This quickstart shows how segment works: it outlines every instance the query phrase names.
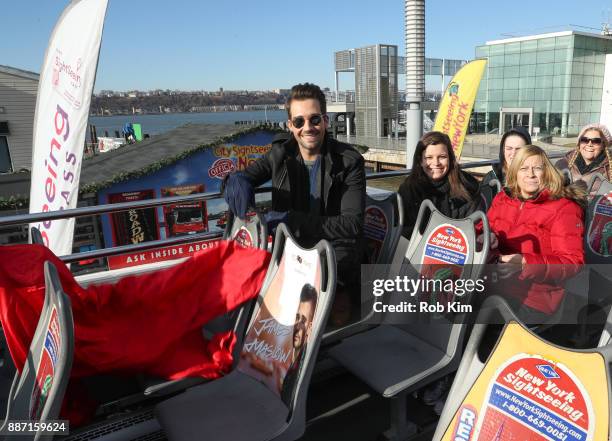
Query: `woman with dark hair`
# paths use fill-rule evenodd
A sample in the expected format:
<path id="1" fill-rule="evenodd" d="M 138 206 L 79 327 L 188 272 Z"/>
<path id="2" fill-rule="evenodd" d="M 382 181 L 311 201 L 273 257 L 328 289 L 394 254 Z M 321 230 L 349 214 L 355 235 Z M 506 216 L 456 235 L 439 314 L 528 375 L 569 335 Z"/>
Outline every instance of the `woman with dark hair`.
<path id="1" fill-rule="evenodd" d="M 492 179 L 497 179 L 503 187 L 505 183 L 508 168 L 517 151 L 524 146 L 531 144 L 531 137 L 528 131 L 522 127 L 514 127 L 505 133 L 501 138 L 499 152 L 499 163 L 492 166 L 492 170 L 483 177 L 482 185 L 487 186 Z"/>
<path id="2" fill-rule="evenodd" d="M 514 296 L 519 298 L 521 306 L 519 315 L 527 321 L 542 323 L 542 319 L 557 309 L 565 292 L 558 282 L 576 275 L 584 261 L 583 241 L 584 225 L 583 205 L 585 201 L 584 191 L 573 185 L 565 187 L 563 178 L 540 147 L 529 145 L 519 150 L 508 169 L 506 187 L 495 197 L 487 215 L 491 231 L 497 236 L 499 274 L 503 277 L 519 272 L 519 282 L 511 284 Z"/>
<path id="3" fill-rule="evenodd" d="M 584 187 L 588 184 L 592 175 L 596 173 L 600 173 L 607 179 L 612 181 L 612 158 L 608 148 L 612 143 L 612 136 L 606 126 L 601 124 L 589 124 L 581 129 L 575 150 L 567 153 L 564 158 L 561 159 L 554 165 L 560 170 L 568 169 L 572 176 L 572 181 Z M 596 191 L 599 186 L 592 189 Z"/>
<path id="4" fill-rule="evenodd" d="M 413 160 L 413 168 L 412 172 L 401 185 L 398 191 L 403 200 L 404 212 L 404 226 L 403 235 L 410 240 L 421 203 L 426 199 L 431 200 L 438 210 L 446 216 L 457 219 L 464 218 L 478 209 L 481 202 L 479 186 L 475 178 L 465 172 L 461 171 L 455 157 L 450 139 L 446 134 L 439 132 L 429 132 L 422 137 L 417 144 Z"/>

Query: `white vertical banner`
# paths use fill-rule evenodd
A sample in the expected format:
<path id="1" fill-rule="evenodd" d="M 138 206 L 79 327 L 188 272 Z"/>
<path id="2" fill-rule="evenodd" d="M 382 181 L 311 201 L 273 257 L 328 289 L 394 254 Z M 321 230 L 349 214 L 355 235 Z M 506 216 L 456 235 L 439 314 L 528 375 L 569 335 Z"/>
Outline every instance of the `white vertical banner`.
<path id="1" fill-rule="evenodd" d="M 612 54 L 607 54 L 605 60 L 604 81 L 602 91 L 602 99 L 600 115 L 600 123 L 606 125 L 610 129 L 612 129 Z"/>
<path id="2" fill-rule="evenodd" d="M 34 124 L 32 170 L 29 213 L 56 211 L 76 207 L 77 203 L 80 173 L 90 104 L 97 66 L 103 26 L 108 0 L 73 0 L 62 13 L 51 35 L 40 75 Z M 72 249 L 74 218 L 33 223 L 29 226 L 39 228 L 45 244 L 57 255 L 70 254 Z"/>

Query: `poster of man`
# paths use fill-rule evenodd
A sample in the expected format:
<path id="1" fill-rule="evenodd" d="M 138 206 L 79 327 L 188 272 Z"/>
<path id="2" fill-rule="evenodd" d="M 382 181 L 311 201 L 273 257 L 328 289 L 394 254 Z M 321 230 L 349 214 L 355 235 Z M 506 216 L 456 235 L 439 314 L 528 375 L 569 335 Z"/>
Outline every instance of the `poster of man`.
<path id="1" fill-rule="evenodd" d="M 317 293 L 314 287 L 309 284 L 305 284 L 302 288 L 300 295 L 300 301 L 296 315 L 292 336 L 292 348 L 290 358 L 291 363 L 284 377 L 281 389 L 281 398 L 285 404 L 289 405 L 291 401 L 304 355 L 311 331 L 317 302 Z"/>
<path id="2" fill-rule="evenodd" d="M 316 250 L 305 251 L 288 244 L 278 270 L 265 294 L 261 307 L 252 321 L 246 335 L 244 344 L 238 365 L 238 369 L 263 383 L 289 406 L 293 396 L 302 363 L 308 346 L 309 338 L 316 315 L 318 292 L 316 288 L 320 283 L 321 271 Z"/>

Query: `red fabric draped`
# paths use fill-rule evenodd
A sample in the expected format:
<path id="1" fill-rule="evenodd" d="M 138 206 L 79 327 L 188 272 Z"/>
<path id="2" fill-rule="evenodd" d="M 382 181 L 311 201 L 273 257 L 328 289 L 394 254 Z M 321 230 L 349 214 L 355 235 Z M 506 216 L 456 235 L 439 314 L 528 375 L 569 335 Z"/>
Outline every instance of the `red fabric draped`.
<path id="1" fill-rule="evenodd" d="M 71 299 L 75 332 L 75 352 L 71 377 L 79 378 L 100 374 L 142 374 L 172 379 L 194 376 L 217 378 L 231 367 L 231 352 L 235 339 L 231 332 L 216 336 L 208 342 L 202 337 L 201 326 L 211 319 L 233 309 L 242 303 L 256 296 L 263 282 L 270 257 L 268 252 L 252 248 L 243 248 L 232 242 L 221 241 L 218 247 L 209 248 L 178 265 L 153 272 L 125 277 L 113 284 L 92 285 L 84 289 L 78 284 L 69 270 L 50 250 L 40 245 L 0 246 L 0 317 L 11 355 L 18 369 L 22 369 L 42 308 L 45 290 L 43 263 L 48 260 L 55 264 L 64 290 Z"/>

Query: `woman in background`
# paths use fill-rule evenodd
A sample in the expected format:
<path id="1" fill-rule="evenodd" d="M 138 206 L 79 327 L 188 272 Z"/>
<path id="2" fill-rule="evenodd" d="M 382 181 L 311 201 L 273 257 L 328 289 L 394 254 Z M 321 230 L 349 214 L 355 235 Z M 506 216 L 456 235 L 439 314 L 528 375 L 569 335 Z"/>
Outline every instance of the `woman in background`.
<path id="1" fill-rule="evenodd" d="M 573 182 L 581 186 L 585 189 L 594 173 L 601 173 L 607 180 L 612 180 L 612 168 L 611 170 L 612 158 L 608 149 L 612 142 L 612 136 L 606 126 L 601 124 L 590 124 L 582 128 L 577 142 L 576 149 L 566 154 L 564 158 L 560 159 L 555 165 L 559 170 L 569 169 Z M 599 186 L 599 184 L 591 190 L 595 192 Z"/>
<path id="2" fill-rule="evenodd" d="M 487 186 L 492 179 L 497 179 L 503 187 L 505 183 L 508 168 L 518 150 L 523 147 L 531 144 L 531 137 L 528 131 L 522 127 L 515 127 L 506 132 L 501 138 L 499 152 L 499 163 L 493 166 L 491 171 L 484 176 L 482 183 L 483 186 Z"/>
<path id="3" fill-rule="evenodd" d="M 485 210 L 489 208 L 493 199 L 498 191 L 498 187 L 492 181 L 497 180 L 502 187 L 504 185 L 508 168 L 517 151 L 526 145 L 531 144 L 531 138 L 528 131 L 522 127 L 515 127 L 506 132 L 501 138 L 499 152 L 499 163 L 492 166 L 492 170 L 486 174 L 481 182 L 481 191 L 484 202 Z"/>
<path id="4" fill-rule="evenodd" d="M 413 159 L 413 170 L 401 185 L 398 191 L 402 199 L 404 210 L 404 226 L 403 235 L 409 240 L 412 234 L 421 203 L 426 199 L 431 200 L 437 209 L 446 216 L 457 219 L 465 218 L 478 209 L 481 203 L 479 185 L 475 178 L 460 169 L 455 157 L 450 139 L 446 134 L 439 132 L 429 132 L 422 137 L 417 144 Z"/>

